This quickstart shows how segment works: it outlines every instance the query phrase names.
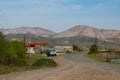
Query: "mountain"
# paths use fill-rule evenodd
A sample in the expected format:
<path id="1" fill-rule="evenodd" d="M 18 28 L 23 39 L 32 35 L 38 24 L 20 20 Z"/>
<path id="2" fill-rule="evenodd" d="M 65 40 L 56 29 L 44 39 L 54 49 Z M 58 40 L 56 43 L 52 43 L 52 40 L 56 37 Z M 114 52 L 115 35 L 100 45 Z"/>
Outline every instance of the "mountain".
<path id="1" fill-rule="evenodd" d="M 51 36 L 53 38 L 68 38 L 75 37 L 80 36 L 78 37 L 82 36 L 94 38 L 96 34 L 99 39 L 104 39 L 102 40 L 109 38 L 114 38 L 112 37 L 119 38 L 120 38 L 120 30 L 112 30 L 98 29 L 90 26 L 84 25 L 79 25 L 74 27 L 73 27 L 67 30 L 60 33 L 58 33 L 56 34 L 55 32 L 45 29 L 37 27 L 33 28 L 29 27 L 22 27 L 7 29 L 0 29 L 1 32 L 4 32 L 2 33 L 6 35 L 10 35 L 25 34 L 30 34 L 36 36 L 46 37 L 50 37 Z"/>
<path id="2" fill-rule="evenodd" d="M 7 35 L 14 34 L 12 35 L 21 34 L 31 34 L 37 36 L 45 37 L 49 37 L 51 35 L 55 34 L 55 32 L 45 29 L 37 27 L 33 28 L 29 27 L 19 27 L 19 28 L 5 29 L 0 29 L 0 30 L 3 34 Z"/>
<path id="3" fill-rule="evenodd" d="M 84 25 L 78 25 L 60 33 L 58 33 L 56 34 L 55 32 L 45 29 L 37 27 L 35 28 L 27 27 L 23 27 L 8 29 L 0 29 L 0 31 L 4 33 L 5 34 L 7 39 L 14 40 L 23 40 L 24 35 L 23 34 L 27 35 L 26 36 L 26 41 L 29 42 L 27 41 L 37 42 L 42 41 L 46 41 L 48 42 L 50 46 L 63 45 L 71 45 L 75 44 L 81 47 L 85 47 L 89 48 L 91 44 L 93 44 L 95 41 L 95 35 L 97 35 L 98 41 L 99 46 L 104 47 L 119 47 L 120 43 L 120 30 L 114 30 L 98 29 L 90 26 Z"/>
<path id="4" fill-rule="evenodd" d="M 76 26 L 63 32 L 59 33 L 54 36 L 54 38 L 69 38 L 79 36 L 79 37 L 82 36 L 94 38 L 96 34 L 99 39 L 103 39 L 103 40 L 108 38 L 117 37 L 118 37 L 118 34 L 120 38 L 120 30 L 112 30 L 98 29 L 90 26 L 84 25 L 79 25 L 77 26 Z"/>
<path id="5" fill-rule="evenodd" d="M 95 43 L 95 38 L 97 34 L 97 42 L 100 48 L 119 48 L 120 44 L 120 30 L 114 30 L 98 29 L 90 26 L 84 25 L 79 25 L 77 26 L 76 26 L 65 31 L 57 34 L 53 36 L 54 42 L 55 43 L 57 43 L 59 45 L 72 45 L 74 44 L 79 46 L 80 47 L 88 48 L 92 45 L 91 44 Z"/>

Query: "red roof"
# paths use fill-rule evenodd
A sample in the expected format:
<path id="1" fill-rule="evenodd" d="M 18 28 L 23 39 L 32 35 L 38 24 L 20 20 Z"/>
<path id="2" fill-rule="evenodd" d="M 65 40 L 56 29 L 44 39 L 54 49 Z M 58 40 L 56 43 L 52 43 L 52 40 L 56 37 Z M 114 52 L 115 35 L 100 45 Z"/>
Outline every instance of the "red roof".
<path id="1" fill-rule="evenodd" d="M 36 47 L 45 46 L 49 44 L 46 42 L 41 42 L 37 43 L 29 42 L 28 44 L 27 42 L 27 47 Z"/>

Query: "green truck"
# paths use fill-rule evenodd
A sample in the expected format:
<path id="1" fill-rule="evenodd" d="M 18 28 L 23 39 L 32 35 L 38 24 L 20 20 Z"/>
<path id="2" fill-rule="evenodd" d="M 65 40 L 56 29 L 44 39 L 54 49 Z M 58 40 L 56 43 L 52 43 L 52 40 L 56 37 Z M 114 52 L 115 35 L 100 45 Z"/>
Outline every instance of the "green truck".
<path id="1" fill-rule="evenodd" d="M 56 56 L 56 52 L 55 49 L 48 49 L 47 48 L 46 53 L 48 57 L 51 56 Z"/>

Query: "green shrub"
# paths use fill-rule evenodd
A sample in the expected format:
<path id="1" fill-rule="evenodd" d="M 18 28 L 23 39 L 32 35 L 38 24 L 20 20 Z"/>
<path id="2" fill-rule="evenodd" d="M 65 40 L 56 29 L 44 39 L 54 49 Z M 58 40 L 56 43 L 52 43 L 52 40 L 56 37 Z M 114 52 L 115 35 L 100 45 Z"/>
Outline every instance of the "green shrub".
<path id="1" fill-rule="evenodd" d="M 66 53 L 71 53 L 71 51 L 67 50 Z"/>
<path id="2" fill-rule="evenodd" d="M 42 58 L 38 60 L 32 64 L 32 66 L 43 67 L 52 67 L 57 65 L 55 61 L 51 59 L 46 58 Z"/>
<path id="3" fill-rule="evenodd" d="M 75 45 L 73 45 L 73 51 L 84 51 L 82 49 Z"/>
<path id="4" fill-rule="evenodd" d="M 98 52 L 98 46 L 95 44 L 93 44 L 90 49 L 88 54 L 94 54 Z"/>

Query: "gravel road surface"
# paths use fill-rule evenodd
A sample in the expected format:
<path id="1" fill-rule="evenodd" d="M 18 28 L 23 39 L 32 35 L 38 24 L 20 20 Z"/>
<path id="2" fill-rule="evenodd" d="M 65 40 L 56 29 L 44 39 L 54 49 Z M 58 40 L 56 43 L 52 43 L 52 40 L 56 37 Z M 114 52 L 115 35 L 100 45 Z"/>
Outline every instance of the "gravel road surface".
<path id="1" fill-rule="evenodd" d="M 91 66 L 98 67 L 103 69 L 112 71 L 116 71 L 120 72 L 120 65 L 116 65 L 110 64 L 103 62 L 95 61 L 91 59 L 85 57 L 85 56 L 87 52 L 88 51 L 84 52 L 79 53 L 81 54 L 76 53 L 78 54 L 73 54 L 65 55 L 65 58 L 69 60 L 75 62 L 73 63 L 85 64 Z"/>

